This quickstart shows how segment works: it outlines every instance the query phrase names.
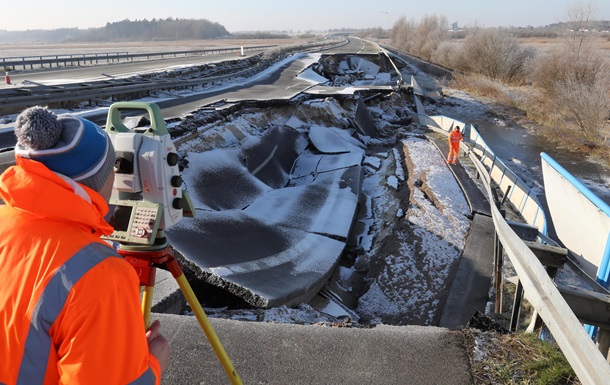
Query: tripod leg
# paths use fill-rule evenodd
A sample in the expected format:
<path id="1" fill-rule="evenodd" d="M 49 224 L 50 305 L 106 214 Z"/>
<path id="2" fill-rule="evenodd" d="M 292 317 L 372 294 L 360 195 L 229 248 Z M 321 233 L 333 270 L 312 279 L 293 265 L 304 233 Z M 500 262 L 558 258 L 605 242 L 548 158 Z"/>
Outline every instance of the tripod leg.
<path id="1" fill-rule="evenodd" d="M 230 380 L 233 385 L 242 385 L 242 382 L 226 353 L 204 312 L 174 255 L 172 249 L 168 246 L 158 250 L 125 250 L 119 249 L 119 253 L 134 267 L 140 278 L 140 286 L 145 288 L 142 294 L 142 309 L 145 323 L 147 330 L 150 322 L 154 287 L 156 276 L 156 269 L 155 264 L 159 264 L 164 263 L 177 282 L 187 301 L 194 313 L 203 331 L 211 345 Z"/>
<path id="2" fill-rule="evenodd" d="M 145 327 L 147 330 L 150 324 L 151 312 L 153 297 L 154 286 L 144 286 L 144 290 L 142 296 L 142 311 L 144 318 Z"/>
<path id="3" fill-rule="evenodd" d="M 230 380 L 232 384 L 236 384 L 241 385 L 242 383 L 230 360 L 206 316 L 190 285 L 183 273 L 175 278 L 188 303 L 193 311 L 203 330 L 217 356 Z"/>

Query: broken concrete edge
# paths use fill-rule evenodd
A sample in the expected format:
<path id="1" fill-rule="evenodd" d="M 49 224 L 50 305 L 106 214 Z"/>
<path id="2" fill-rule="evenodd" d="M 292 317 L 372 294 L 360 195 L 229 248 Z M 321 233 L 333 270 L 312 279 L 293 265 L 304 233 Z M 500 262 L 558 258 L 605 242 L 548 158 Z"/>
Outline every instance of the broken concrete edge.
<path id="1" fill-rule="evenodd" d="M 311 301 L 317 294 L 327 283 L 340 262 L 340 258 L 337 258 L 332 267 L 314 283 L 310 286 L 302 289 L 300 294 L 298 294 L 288 301 L 284 298 L 280 298 L 270 299 L 262 295 L 249 290 L 245 287 L 224 279 L 200 268 L 199 266 L 185 258 L 178 250 L 174 250 L 177 259 L 188 281 L 195 279 L 224 290 L 231 295 L 238 297 L 254 307 L 264 309 L 280 306 L 290 307 Z M 164 289 L 170 292 L 164 296 L 155 300 L 152 309 L 153 312 L 173 314 L 182 314 L 186 306 L 183 294 L 176 283 L 171 292 L 172 284 L 164 284 L 171 289 Z M 158 269 L 156 274 L 165 274 L 162 270 Z M 182 307 L 178 312 L 175 310 Z M 171 280 L 175 280 L 172 276 Z"/>

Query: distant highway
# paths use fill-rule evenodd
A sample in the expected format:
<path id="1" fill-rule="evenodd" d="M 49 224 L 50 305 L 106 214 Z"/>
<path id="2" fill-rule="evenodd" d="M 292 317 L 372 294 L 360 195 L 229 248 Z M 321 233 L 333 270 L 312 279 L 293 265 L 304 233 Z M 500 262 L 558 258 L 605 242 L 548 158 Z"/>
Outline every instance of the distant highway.
<path id="1" fill-rule="evenodd" d="M 278 68 L 273 74 L 250 81 L 247 80 L 219 90 L 214 90 L 187 97 L 158 102 L 166 119 L 180 116 L 185 113 L 196 110 L 202 106 L 224 101 L 235 102 L 241 100 L 280 99 L 288 99 L 311 87 L 312 83 L 299 80 L 295 77 L 311 63 L 301 60 L 294 60 Z M 145 72 L 160 72 L 172 67 L 197 65 L 213 63 L 236 59 L 237 56 L 223 54 L 197 57 L 187 57 L 171 58 L 106 65 L 58 68 L 28 72 L 22 72 L 11 76 L 11 80 L 14 86 L 0 85 L 0 96 L 3 88 L 14 87 L 24 81 L 45 85 L 70 84 L 115 77 L 120 78 Z M 378 54 L 380 49 L 377 45 L 358 39 L 350 38 L 347 44 L 335 48 L 318 51 L 323 54 Z M 0 149 L 14 146 L 15 140 L 12 131 L 0 130 Z M 88 116 L 88 118 L 101 125 L 105 124 L 106 118 L 105 112 L 97 116 Z M 250 56 L 261 52 L 247 52 Z"/>
<path id="2" fill-rule="evenodd" d="M 379 46 L 375 44 L 368 41 L 363 40 L 356 38 L 351 37 L 348 39 L 349 43 L 343 46 L 321 51 L 322 53 L 327 54 L 341 54 L 364 55 L 372 55 L 379 54 L 380 52 Z"/>
<path id="3" fill-rule="evenodd" d="M 121 78 L 149 72 L 160 72 L 175 67 L 193 66 L 246 58 L 259 54 L 264 51 L 246 51 L 243 56 L 239 56 L 237 52 L 230 54 L 220 54 L 200 56 L 188 56 L 139 61 L 72 67 L 64 67 L 45 69 L 39 69 L 32 71 L 11 71 L 10 78 L 12 85 L 7 85 L 3 80 L 0 84 L 0 90 L 7 88 L 17 88 L 24 82 L 48 85 L 55 85 L 97 80 L 106 80 L 116 78 Z"/>
<path id="4" fill-rule="evenodd" d="M 97 80 L 105 80 L 115 78 L 122 78 L 138 74 L 160 72 L 172 68 L 201 65 L 248 58 L 264 52 L 264 50 L 244 51 L 244 56 L 239 55 L 239 52 L 228 54 L 220 54 L 196 56 L 172 57 L 143 61 L 138 61 L 99 65 L 92 65 L 76 67 L 65 67 L 45 69 L 40 69 L 33 71 L 14 71 L 9 74 L 12 85 L 8 85 L 4 82 L 0 82 L 0 89 L 18 87 L 24 82 L 47 85 L 55 85 Z M 375 45 L 352 37 L 347 45 L 320 52 L 331 54 L 376 54 L 380 51 Z"/>

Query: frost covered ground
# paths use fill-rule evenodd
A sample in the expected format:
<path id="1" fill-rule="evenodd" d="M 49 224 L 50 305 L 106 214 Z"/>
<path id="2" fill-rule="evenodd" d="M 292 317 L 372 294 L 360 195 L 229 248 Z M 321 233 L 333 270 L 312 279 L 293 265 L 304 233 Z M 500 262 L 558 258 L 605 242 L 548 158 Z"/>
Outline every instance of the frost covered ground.
<path id="1" fill-rule="evenodd" d="M 388 137 L 374 140 L 368 138 L 368 145 L 374 147 L 365 160 L 365 176 L 362 189 L 362 213 L 358 220 L 362 225 L 354 228 L 363 230 L 353 236 L 360 238 L 361 249 L 347 254 L 335 279 L 342 292 L 355 301 L 355 312 L 362 324 L 386 323 L 399 325 L 410 324 L 433 325 L 437 323 L 447 293 L 448 283 L 461 252 L 470 223 L 467 217 L 470 211 L 459 187 L 444 160 L 443 156 L 432 143 L 426 140 L 415 126 L 395 126 L 387 121 L 393 119 L 378 105 L 376 122 L 382 132 L 392 132 Z M 212 143 L 222 146 L 231 146 L 234 139 L 223 134 L 237 130 L 254 134 L 253 122 L 284 124 L 296 115 L 307 121 L 321 119 L 317 124 L 338 124 L 349 111 L 342 110 L 335 100 L 326 100 L 325 113 L 332 112 L 330 117 L 310 106 L 319 102 L 306 103 L 284 116 L 274 111 L 244 113 L 228 122 L 205 131 L 204 138 L 184 143 L 180 150 L 198 151 Z M 303 304 L 295 308 L 280 307 L 267 310 L 236 310 L 205 308 L 211 317 L 294 323 L 338 322 L 354 315 L 331 301 L 320 306 L 317 300 L 313 305 Z M 387 111 L 393 111 L 397 108 L 408 108 L 403 104 L 386 104 Z"/>
<path id="2" fill-rule="evenodd" d="M 344 322 L 348 317 L 363 324 L 410 324 L 433 325 L 438 321 L 452 274 L 463 247 L 469 224 L 469 210 L 461 192 L 438 150 L 424 138 L 422 131 L 404 119 L 412 109 L 407 99 L 393 95 L 368 102 L 368 108 L 382 136 L 377 139 L 359 138 L 367 147 L 367 155 L 364 161 L 365 175 L 362 191 L 361 212 L 354 227 L 354 237 L 359 238 L 360 249 L 347 252 L 334 277 L 335 287 L 329 288 L 331 294 L 344 299 L 345 307 L 324 298 L 317 298 L 309 304 L 302 304 L 294 308 L 249 309 L 205 308 L 210 317 L 293 323 Z M 187 127 L 190 132 L 197 131 L 198 136 L 180 138 L 178 148 L 184 154 L 237 146 L 242 138 L 239 133 L 254 136 L 260 135 L 267 127 L 278 125 L 347 128 L 355 110 L 344 106 L 337 98 L 306 100 L 296 106 L 243 110 L 220 119 L 210 119 L 205 111 L 196 111 L 168 124 L 168 128 Z M 463 92 L 444 89 L 445 99 L 426 104 L 428 115 L 441 114 L 467 121 L 486 118 L 489 110 L 486 104 Z M 439 89 L 437 80 L 407 65 L 403 71 L 405 77 L 415 74 L 418 82 L 432 94 Z M 162 93 L 144 100 L 151 102 L 190 94 L 180 91 Z M 190 91 L 191 94 L 226 88 L 230 83 L 219 83 Z M 323 80 L 309 68 L 302 76 L 318 82 Z M 91 110 L 57 112 L 75 112 L 85 117 Z M 169 70 L 175 75 L 175 71 L 189 72 L 187 68 Z M 15 117 L 2 117 L 9 122 Z"/>
<path id="3" fill-rule="evenodd" d="M 357 260 L 356 266 L 368 265 L 367 280 L 371 283 L 368 291 L 360 298 L 357 310 L 368 322 L 376 323 L 436 325 L 447 291 L 447 285 L 463 248 L 469 224 L 466 215 L 470 212 L 462 193 L 438 150 L 432 143 L 418 136 L 408 136 L 392 151 L 378 172 L 367 176 L 364 189 L 365 193 L 373 198 L 374 228 L 378 230 L 373 247 Z M 394 176 L 399 182 L 397 188 L 393 181 Z"/>
<path id="4" fill-rule="evenodd" d="M 462 249 L 469 224 L 466 216 L 469 211 L 461 192 L 439 151 L 423 137 L 423 132 L 404 118 L 413 110 L 407 98 L 394 94 L 368 102 L 368 108 L 381 135 L 377 138 L 357 137 L 366 150 L 360 214 L 354 227 L 354 237 L 359 239 L 359 249 L 347 251 L 335 275 L 334 288 L 328 288 L 326 296 L 343 297 L 345 306 L 319 296 L 309 304 L 302 304 L 294 308 L 249 309 L 205 308 L 211 317 L 291 323 L 346 322 L 359 320 L 361 324 L 410 324 L 433 325 L 438 321 L 447 293 L 448 284 Z M 245 136 L 258 136 L 267 128 L 276 125 L 300 126 L 309 129 L 315 126 L 337 129 L 349 128 L 355 112 L 348 104 L 332 98 L 305 100 L 296 106 L 241 110 L 219 119 L 209 119 L 209 111 L 196 111 L 168 124 L 170 131 L 187 127 L 189 133 L 198 132 L 196 136 L 190 135 L 178 139 L 178 148 L 182 154 L 193 154 L 186 160 L 196 162 L 199 153 L 238 146 Z M 142 100 L 152 102 L 187 95 L 186 91 L 167 92 Z M 223 82 L 192 90 L 191 94 L 220 89 L 245 79 L 238 79 L 228 83 Z M 301 76 L 316 82 L 324 80 L 310 69 Z M 85 109 L 64 111 L 84 116 L 97 111 Z M 189 73 L 187 67 L 170 69 L 172 77 L 178 72 Z M 2 117 L 7 122 L 14 121 L 14 117 Z M 273 68 L 259 75 L 266 76 Z M 362 85 L 362 78 L 353 80 Z M 168 76 L 166 71 L 157 76 Z M 285 60 L 275 66 L 285 65 Z M 340 82 L 345 85 L 345 75 Z"/>
<path id="5" fill-rule="evenodd" d="M 408 98 L 393 95 L 368 102 L 368 108 L 381 134 L 380 138 L 358 137 L 367 147 L 367 156 L 364 161 L 365 177 L 363 182 L 360 213 L 353 231 L 353 238 L 359 239 L 360 249 L 347 251 L 335 275 L 332 287 L 327 288 L 326 296 L 343 298 L 344 306 L 320 297 L 294 308 L 281 307 L 266 310 L 254 309 L 205 308 L 211 317 L 294 323 L 341 322 L 348 318 L 361 324 L 410 324 L 433 325 L 438 322 L 450 281 L 463 247 L 470 223 L 467 217 L 470 211 L 459 187 L 445 162 L 443 156 L 416 125 L 406 124 L 404 117 L 412 111 Z M 236 132 L 257 136 L 261 133 L 260 127 L 279 125 L 306 127 L 347 128 L 354 112 L 347 103 L 330 98 L 305 101 L 296 107 L 245 111 L 233 115 L 224 122 L 197 128 L 202 132 L 196 139 L 185 141 L 178 148 L 184 153 L 193 153 L 237 145 Z M 198 120 L 198 115 L 193 115 L 191 125 Z"/>

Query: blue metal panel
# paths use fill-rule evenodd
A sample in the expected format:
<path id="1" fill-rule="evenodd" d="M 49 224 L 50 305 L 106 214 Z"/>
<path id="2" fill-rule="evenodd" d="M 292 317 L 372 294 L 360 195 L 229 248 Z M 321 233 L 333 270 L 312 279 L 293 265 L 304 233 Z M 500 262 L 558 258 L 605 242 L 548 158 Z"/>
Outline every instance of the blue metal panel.
<path id="1" fill-rule="evenodd" d="M 606 288 L 610 288 L 610 234 L 609 232 L 604 253 L 600 267 L 598 271 L 597 282 Z"/>

